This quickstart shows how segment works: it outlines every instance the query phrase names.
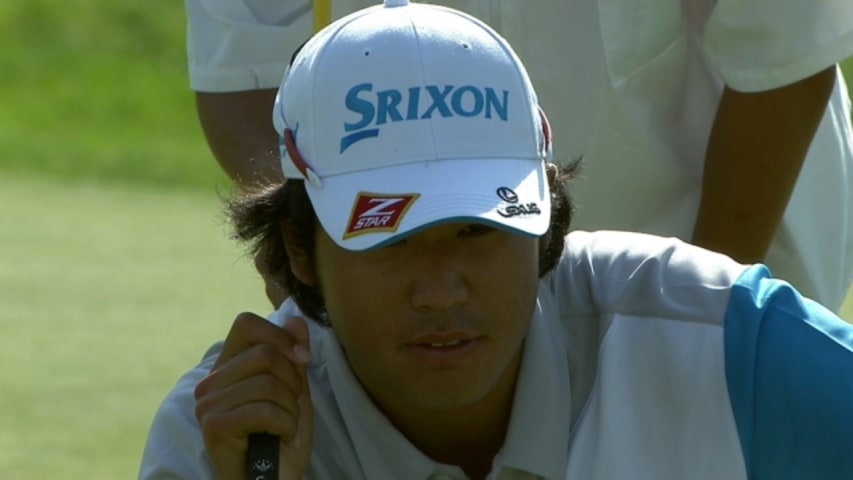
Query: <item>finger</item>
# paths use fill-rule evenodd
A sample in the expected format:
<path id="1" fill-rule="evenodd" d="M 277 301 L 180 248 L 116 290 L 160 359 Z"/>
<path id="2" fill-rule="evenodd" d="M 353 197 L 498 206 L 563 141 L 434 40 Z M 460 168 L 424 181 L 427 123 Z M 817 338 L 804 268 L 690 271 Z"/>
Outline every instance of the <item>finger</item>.
<path id="1" fill-rule="evenodd" d="M 298 412 L 297 420 L 298 435 L 294 441 L 296 448 L 307 448 L 310 450 L 313 434 L 313 406 L 310 395 L 310 391 L 306 390 L 297 398 Z"/>
<path id="2" fill-rule="evenodd" d="M 233 410 L 243 405 L 262 402 L 269 402 L 276 405 L 286 412 L 295 416 L 299 414 L 300 407 L 297 397 L 301 394 L 301 390 L 292 390 L 273 375 L 266 374 L 255 376 L 230 385 L 222 389 L 214 390 L 207 394 L 197 397 L 195 409 L 197 418 L 201 418 L 212 412 Z"/>
<path id="3" fill-rule="evenodd" d="M 275 403 L 262 401 L 241 405 L 226 411 L 209 412 L 199 420 L 206 444 L 214 448 L 226 447 L 230 449 L 237 448 L 243 451 L 247 450 L 249 434 L 257 432 L 266 432 L 280 437 L 286 441 L 292 441 L 297 431 L 297 422 L 298 416 L 285 411 Z"/>
<path id="4" fill-rule="evenodd" d="M 293 316 L 287 318 L 281 329 L 290 334 L 292 338 L 296 340 L 297 344 L 293 346 L 294 354 L 298 356 L 306 364 L 310 359 L 310 345 L 308 325 L 305 319 L 301 317 Z"/>
<path id="5" fill-rule="evenodd" d="M 292 391 L 297 392 L 302 389 L 303 377 L 300 365 L 295 365 L 290 359 L 285 357 L 277 348 L 269 344 L 260 344 L 252 346 L 233 357 L 225 363 L 216 367 L 196 385 L 195 392 L 197 399 L 211 392 L 255 376 L 266 374 L 272 374 Z"/>
<path id="6" fill-rule="evenodd" d="M 295 436 L 290 442 L 282 440 L 279 452 L 279 462 L 282 474 L 279 478 L 301 478 L 309 462 L 313 443 L 313 409 L 309 393 L 307 390 L 297 399 L 300 407 Z"/>
<path id="7" fill-rule="evenodd" d="M 214 370 L 241 352 L 254 345 L 263 344 L 269 344 L 275 347 L 286 357 L 296 364 L 302 364 L 306 362 L 305 357 L 294 353 L 292 346 L 298 342 L 291 334 L 279 327 L 252 313 L 244 312 L 237 316 L 224 342 L 223 349 L 214 365 Z"/>

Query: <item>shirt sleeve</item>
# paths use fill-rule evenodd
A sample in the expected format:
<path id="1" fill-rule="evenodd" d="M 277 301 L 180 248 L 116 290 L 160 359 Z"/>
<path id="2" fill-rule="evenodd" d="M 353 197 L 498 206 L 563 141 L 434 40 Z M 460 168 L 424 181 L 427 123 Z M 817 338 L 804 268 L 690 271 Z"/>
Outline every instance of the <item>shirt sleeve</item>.
<path id="1" fill-rule="evenodd" d="M 813 301 L 804 298 L 785 282 L 771 278 L 765 266 L 754 266 L 747 270 L 734 285 L 725 319 L 725 338 L 726 378 L 749 479 L 793 480 L 798 479 L 823 480 L 853 478 L 853 456 L 849 453 L 853 442 L 853 326 Z"/>
<path id="2" fill-rule="evenodd" d="M 283 73 L 293 52 L 311 35 L 312 13 L 312 2 L 308 0 L 185 0 L 187 19 L 187 50 L 190 85 L 195 91 L 216 92 L 251 90 L 278 87 Z"/>
<path id="3" fill-rule="evenodd" d="M 626 315 L 677 318 L 686 321 L 721 325 L 730 293 L 730 286 L 739 277 L 746 267 L 724 255 L 697 247 L 675 238 L 667 238 L 636 232 L 610 231 L 585 232 L 573 231 L 566 238 L 564 254 L 560 262 L 544 283 L 556 297 L 562 317 L 606 312 Z"/>
<path id="4" fill-rule="evenodd" d="M 803 79 L 853 55 L 853 4 L 847 0 L 716 0 L 703 27 L 702 46 L 711 64 L 728 86 L 741 91 L 760 91 L 779 87 Z M 704 0 L 707 4 L 713 0 Z"/>

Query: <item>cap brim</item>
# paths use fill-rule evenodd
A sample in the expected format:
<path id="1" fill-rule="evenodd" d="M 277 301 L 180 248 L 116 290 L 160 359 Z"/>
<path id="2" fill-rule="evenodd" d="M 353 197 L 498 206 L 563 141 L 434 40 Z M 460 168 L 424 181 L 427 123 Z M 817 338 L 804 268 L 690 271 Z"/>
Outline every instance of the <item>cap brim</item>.
<path id="1" fill-rule="evenodd" d="M 322 226 L 330 237 L 342 248 L 356 251 L 379 247 L 396 241 L 416 231 L 444 222 L 473 222 L 489 224 L 525 235 L 540 236 L 546 232 L 550 224 L 551 206 L 544 162 L 527 159 L 462 159 L 418 162 L 323 178 L 320 189 L 308 182 L 304 184 Z"/>

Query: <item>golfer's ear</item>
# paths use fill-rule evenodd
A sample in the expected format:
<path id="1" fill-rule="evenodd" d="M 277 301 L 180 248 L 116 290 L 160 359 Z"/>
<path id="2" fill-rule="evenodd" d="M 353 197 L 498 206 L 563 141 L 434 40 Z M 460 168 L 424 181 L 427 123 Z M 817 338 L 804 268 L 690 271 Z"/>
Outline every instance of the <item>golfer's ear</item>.
<path id="1" fill-rule="evenodd" d="M 285 221 L 280 223 L 280 228 L 283 236 L 286 252 L 289 258 L 289 263 L 292 274 L 301 282 L 312 287 L 316 285 L 316 275 L 313 266 L 313 261 L 304 245 L 306 239 L 300 237 L 298 229 L 296 229 L 291 221 Z"/>

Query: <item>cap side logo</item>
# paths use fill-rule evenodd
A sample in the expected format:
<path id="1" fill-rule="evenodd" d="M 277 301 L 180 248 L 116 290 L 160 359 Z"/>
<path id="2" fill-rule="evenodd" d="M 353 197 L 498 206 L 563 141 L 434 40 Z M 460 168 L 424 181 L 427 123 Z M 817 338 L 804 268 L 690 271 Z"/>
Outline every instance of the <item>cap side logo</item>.
<path id="1" fill-rule="evenodd" d="M 503 217 L 508 218 L 532 215 L 537 216 L 542 213 L 537 202 L 521 203 L 519 198 L 515 191 L 506 186 L 497 188 L 496 193 L 501 200 L 507 204 L 497 208 L 497 213 Z"/>
<path id="2" fill-rule="evenodd" d="M 359 192 L 355 199 L 347 227 L 343 235 L 343 239 L 367 233 L 388 232 L 395 232 L 398 228 L 407 211 L 420 195 L 415 193 L 401 194 L 383 194 L 367 192 Z"/>

